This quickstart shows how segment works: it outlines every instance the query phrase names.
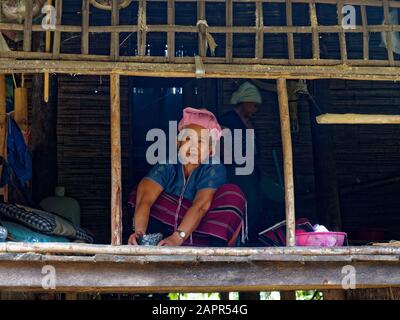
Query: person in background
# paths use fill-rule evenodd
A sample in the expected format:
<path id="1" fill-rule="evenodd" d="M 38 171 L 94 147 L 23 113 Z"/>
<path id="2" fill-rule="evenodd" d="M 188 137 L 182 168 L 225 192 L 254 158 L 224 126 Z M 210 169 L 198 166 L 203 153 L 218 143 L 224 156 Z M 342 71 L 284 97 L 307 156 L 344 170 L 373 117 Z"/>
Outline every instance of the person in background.
<path id="1" fill-rule="evenodd" d="M 226 169 L 223 164 L 214 164 L 211 160 L 215 151 L 214 142 L 219 140 L 221 135 L 221 128 L 215 116 L 210 111 L 186 108 L 183 113 L 183 117 L 178 126 L 180 136 L 188 137 L 178 142 L 178 164 L 167 163 L 155 165 L 130 196 L 129 203 L 135 208 L 134 217 L 134 232 L 127 242 L 132 245 L 137 245 L 141 236 L 147 233 L 161 233 L 166 237 L 158 244 L 162 246 L 220 246 L 234 245 L 241 231 L 245 239 L 245 229 L 244 225 L 245 217 L 246 200 L 241 190 L 235 185 L 227 184 Z"/>
<path id="2" fill-rule="evenodd" d="M 242 151 L 246 150 L 245 144 L 246 140 L 245 129 L 254 129 L 251 119 L 258 110 L 262 102 L 262 97 L 257 87 L 249 82 L 244 82 L 233 94 L 230 101 L 234 108 L 223 115 L 219 119 L 222 126 L 231 130 L 233 135 L 233 130 L 238 129 L 243 130 L 242 135 Z M 252 174 L 248 175 L 236 175 L 235 169 L 241 166 L 233 161 L 233 165 L 227 165 L 228 181 L 239 186 L 246 196 L 247 203 L 249 242 L 253 244 L 257 242 L 257 235 L 260 230 L 257 226 L 258 220 L 260 219 L 262 207 L 261 205 L 262 197 L 260 183 L 260 174 L 256 139 L 254 146 L 255 168 Z"/>

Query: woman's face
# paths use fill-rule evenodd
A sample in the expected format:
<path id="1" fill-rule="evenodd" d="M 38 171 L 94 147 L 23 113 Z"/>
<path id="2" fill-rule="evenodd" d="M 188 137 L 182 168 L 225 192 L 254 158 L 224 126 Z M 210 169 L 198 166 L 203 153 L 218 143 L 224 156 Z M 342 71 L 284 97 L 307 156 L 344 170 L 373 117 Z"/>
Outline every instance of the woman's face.
<path id="1" fill-rule="evenodd" d="M 186 164 L 200 164 L 205 162 L 209 158 L 212 153 L 212 148 L 210 131 L 199 125 L 191 124 L 186 127 L 179 132 L 178 139 L 178 155 L 181 163 Z"/>
<path id="2" fill-rule="evenodd" d="M 247 118 L 251 118 L 258 110 L 258 104 L 254 102 L 244 102 L 239 105 L 243 115 Z"/>

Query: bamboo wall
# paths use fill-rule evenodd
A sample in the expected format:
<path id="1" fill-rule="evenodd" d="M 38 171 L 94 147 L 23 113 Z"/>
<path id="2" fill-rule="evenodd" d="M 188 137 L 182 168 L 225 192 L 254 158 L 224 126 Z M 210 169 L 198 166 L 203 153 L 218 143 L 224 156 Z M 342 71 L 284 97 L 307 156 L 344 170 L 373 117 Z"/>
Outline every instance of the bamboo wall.
<path id="1" fill-rule="evenodd" d="M 104 243 L 110 243 L 110 206 L 111 184 L 110 111 L 109 80 L 98 77 L 63 77 L 59 76 L 58 114 L 58 155 L 59 185 L 65 186 L 67 195 L 77 199 L 81 206 L 81 224 L 96 235 L 97 242 Z M 123 198 L 126 206 L 129 180 L 129 163 L 130 129 L 127 87 L 127 79 L 121 83 L 121 125 L 124 193 Z"/>
<path id="2" fill-rule="evenodd" d="M 344 125 L 335 127 L 335 152 L 340 186 L 354 185 L 365 182 L 396 177 L 400 176 L 400 125 Z M 341 196 L 341 206 L 343 223 L 350 228 L 367 227 L 388 228 L 395 239 L 399 237 L 400 218 L 399 214 L 400 196 L 400 182 L 363 190 Z M 331 83 L 332 112 L 345 113 L 345 112 L 391 114 L 399 114 L 400 98 L 400 84 L 393 82 L 368 82 L 346 81 L 335 81 Z"/>

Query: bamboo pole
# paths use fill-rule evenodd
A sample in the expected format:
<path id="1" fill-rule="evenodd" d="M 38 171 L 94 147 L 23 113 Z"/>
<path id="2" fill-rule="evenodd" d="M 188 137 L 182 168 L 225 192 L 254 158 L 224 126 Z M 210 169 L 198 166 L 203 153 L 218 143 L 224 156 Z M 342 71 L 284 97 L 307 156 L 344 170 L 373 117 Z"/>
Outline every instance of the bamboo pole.
<path id="1" fill-rule="evenodd" d="M 15 88 L 14 93 L 14 119 L 21 131 L 24 137 L 25 143 L 28 144 L 28 134 L 27 136 L 28 128 L 28 92 L 27 88 L 26 88 L 20 87 L 22 88 Z"/>
<path id="2" fill-rule="evenodd" d="M 173 62 L 175 57 L 175 32 L 169 31 L 167 34 L 167 46 L 168 60 L 169 62 Z M 175 5 L 174 0 L 168 0 L 167 18 L 167 22 L 169 26 L 173 26 L 175 23 Z"/>
<path id="3" fill-rule="evenodd" d="M 174 77 L 195 78 L 194 57 L 188 57 L 179 63 L 167 63 L 165 57 L 161 57 L 164 60 L 156 59 L 160 57 L 148 57 L 142 60 L 140 56 L 135 59 L 127 59 L 123 62 L 92 61 L 83 63 L 74 56 L 70 56 L 70 60 L 66 61 L 37 59 L 33 60 L 21 60 L 9 59 L 0 64 L 0 73 L 42 73 L 46 71 L 51 73 L 93 75 L 109 75 L 113 73 L 130 76 Z M 398 68 L 387 67 L 345 66 L 339 68 L 333 64 L 318 66 L 303 64 L 296 66 L 290 66 L 271 64 L 256 64 L 253 60 L 242 59 L 235 65 L 216 63 L 209 63 L 213 59 L 204 59 L 205 78 L 219 78 L 276 79 L 284 77 L 288 79 L 326 79 L 330 78 L 339 79 L 374 81 L 399 81 L 400 77 Z"/>
<path id="4" fill-rule="evenodd" d="M 49 100 L 50 76 L 48 72 L 45 72 L 44 77 L 44 100 L 47 104 Z M 51 33 L 50 31 L 46 31 L 45 49 L 46 53 L 49 53 L 51 49 Z M 52 0 L 47 0 L 48 9 L 49 8 L 52 6 Z M 48 15 L 48 19 L 51 19 L 51 12 L 48 12 L 47 15 Z M 50 23 L 52 21 L 47 21 L 47 23 Z"/>
<path id="5" fill-rule="evenodd" d="M 227 63 L 231 63 L 233 58 L 233 33 L 227 31 L 226 36 L 226 61 Z M 231 0 L 226 0 L 226 5 L 225 3 L 226 9 L 226 24 L 227 28 L 232 28 L 233 24 L 233 1 Z"/>
<path id="6" fill-rule="evenodd" d="M 400 124 L 400 115 L 390 115 L 368 114 L 352 114 L 324 114 L 317 117 L 316 118 L 318 124 Z"/>
<path id="7" fill-rule="evenodd" d="M 294 190 L 293 167 L 292 141 L 291 136 L 288 95 L 286 79 L 280 78 L 277 81 L 277 85 L 279 104 L 280 117 L 282 141 L 283 153 L 283 157 L 285 189 L 285 201 L 286 223 L 286 236 L 287 246 L 295 246 L 295 209 Z"/>
<path id="8" fill-rule="evenodd" d="M 320 59 L 320 49 L 319 36 L 318 23 L 318 19 L 316 10 L 316 6 L 315 2 L 311 2 L 313 3 L 309 3 L 309 10 L 310 20 L 312 28 L 312 44 L 313 58 L 316 59 Z"/>
<path id="9" fill-rule="evenodd" d="M 387 50 L 389 65 L 392 66 L 394 65 L 394 55 L 393 46 L 392 33 L 393 32 L 390 31 L 386 32 L 386 38 Z M 390 15 L 390 10 L 389 1 L 387 0 L 383 0 L 384 18 L 384 24 L 386 25 L 390 25 L 389 17 Z"/>
<path id="10" fill-rule="evenodd" d="M 32 0 L 25 0 L 25 17 L 23 31 L 24 31 L 23 40 L 23 49 L 26 53 L 27 52 L 31 51 L 32 45 L 32 29 L 33 9 L 33 4 Z"/>
<path id="11" fill-rule="evenodd" d="M 288 52 L 289 64 L 293 64 L 293 62 L 295 59 L 294 37 L 293 33 L 292 32 L 287 34 L 288 48 Z M 287 26 L 291 27 L 293 24 L 293 17 L 292 0 L 286 0 L 286 22 Z"/>
<path id="12" fill-rule="evenodd" d="M 203 23 L 199 25 L 198 44 L 198 53 L 200 57 L 203 57 L 207 56 L 207 52 L 206 31 L 206 27 Z M 207 19 L 206 18 L 205 13 L 205 0 L 199 0 L 197 3 L 197 19 L 198 21 Z"/>
<path id="13" fill-rule="evenodd" d="M 60 52 L 61 46 L 61 32 L 56 30 L 54 33 L 53 44 L 53 54 L 55 59 L 59 59 Z M 55 4 L 56 8 L 56 27 L 61 25 L 62 23 L 62 11 L 63 5 L 62 0 L 56 0 Z"/>
<path id="14" fill-rule="evenodd" d="M 259 2 L 256 2 L 256 30 L 257 28 L 255 43 L 256 43 L 256 47 L 255 52 L 256 59 L 262 59 L 264 54 L 264 34 L 263 29 L 264 25 L 263 10 L 263 3 Z"/>
<path id="15" fill-rule="evenodd" d="M 111 50 L 111 56 L 114 61 L 118 60 L 119 54 L 119 49 L 120 45 L 119 40 L 119 33 L 114 31 L 111 35 L 111 42 L 110 46 Z M 112 1 L 112 25 L 114 26 L 118 26 L 119 24 L 119 2 L 117 1 Z"/>
<path id="16" fill-rule="evenodd" d="M 345 1 L 341 0 L 339 1 L 338 2 L 337 9 L 338 21 L 338 25 L 341 26 L 341 30 L 342 29 L 339 33 L 339 41 L 340 47 L 341 57 L 343 64 L 347 63 L 347 61 L 348 57 L 347 52 L 346 35 L 345 30 L 342 25 L 343 15 L 342 11 L 344 6 L 344 2 Z"/>
<path id="17" fill-rule="evenodd" d="M 112 239 L 112 245 L 122 245 L 122 189 L 121 172 L 122 168 L 121 161 L 121 135 L 120 112 L 120 75 L 116 74 L 111 74 L 110 81 L 111 117 L 111 178 L 112 182 L 111 189 L 111 222 L 112 228 L 111 233 Z"/>
<path id="18" fill-rule="evenodd" d="M 145 56 L 146 54 L 147 31 L 148 30 L 147 21 L 147 1 L 145 0 L 139 0 L 138 14 L 137 37 L 137 45 L 138 55 L 141 56 Z"/>
<path id="19" fill-rule="evenodd" d="M 367 6 L 364 5 L 360 6 L 361 10 L 362 23 L 363 39 L 363 59 L 367 61 L 369 58 L 369 40 L 368 23 L 366 7 Z"/>
<path id="20" fill-rule="evenodd" d="M 276 247 L 254 248 L 239 247 L 235 248 L 206 248 L 184 247 L 165 247 L 131 246 L 126 245 L 120 246 L 73 243 L 28 243 L 6 242 L 0 244 L 0 253 L 39 253 L 43 254 L 50 253 L 79 254 L 108 254 L 119 255 L 150 256 L 169 255 L 180 256 L 191 255 L 198 256 L 255 257 L 266 260 L 270 257 L 281 255 L 312 256 L 325 256 L 388 255 L 400 256 L 400 248 L 387 246 L 337 247 L 326 248 L 308 247 Z"/>
<path id="21" fill-rule="evenodd" d="M 89 22 L 90 8 L 90 4 L 89 0 L 83 0 L 82 3 L 82 24 L 81 45 L 81 53 L 85 55 L 85 54 L 89 54 Z"/>

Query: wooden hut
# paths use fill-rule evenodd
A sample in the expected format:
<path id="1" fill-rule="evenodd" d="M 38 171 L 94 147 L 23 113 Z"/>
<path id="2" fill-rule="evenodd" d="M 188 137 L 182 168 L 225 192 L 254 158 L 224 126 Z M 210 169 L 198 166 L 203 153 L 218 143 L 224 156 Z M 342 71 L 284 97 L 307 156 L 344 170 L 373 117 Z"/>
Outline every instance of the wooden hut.
<path id="1" fill-rule="evenodd" d="M 400 62 L 397 50 L 400 28 L 395 12 L 400 8 L 400 2 L 388 0 L 171 0 L 103 1 L 89 0 L 49 1 L 48 14 L 33 21 L 33 1 L 26 0 L 25 16 L 20 22 L 0 21 L 0 31 L 22 34 L 22 41 L 8 44 L 12 50 L 0 52 L 0 112 L 4 126 L 4 74 L 26 79 L 34 165 L 33 194 L 38 200 L 50 195 L 57 184 L 65 186 L 68 194 L 80 201 L 82 226 L 95 234 L 96 244 L 0 243 L 0 290 L 42 291 L 42 266 L 51 265 L 57 269 L 57 292 L 173 292 L 248 291 L 318 289 L 345 296 L 346 266 L 355 267 L 357 289 L 390 288 L 389 299 L 400 284 L 400 247 L 386 245 L 366 246 L 355 241 L 343 248 L 312 248 L 295 246 L 295 217 L 305 216 L 350 234 L 362 228 L 385 229 L 388 240 L 400 238 L 400 203 L 399 86 Z M 143 132 L 147 128 L 164 126 L 167 121 L 178 119 L 183 106 L 190 105 L 208 108 L 218 115 L 229 109 L 229 97 L 243 79 L 256 80 L 262 90 L 265 103 L 255 120 L 256 131 L 260 141 L 262 170 L 275 178 L 274 153 L 284 174 L 287 247 L 227 248 L 148 248 L 123 245 L 130 231 L 132 211 L 127 205 L 128 193 L 149 168 L 144 162 Z M 306 81 L 312 99 L 299 100 L 293 108 L 293 87 L 301 80 Z M 166 103 L 164 96 L 171 89 L 179 96 Z M 210 48 L 210 34 L 217 45 L 214 52 Z"/>

